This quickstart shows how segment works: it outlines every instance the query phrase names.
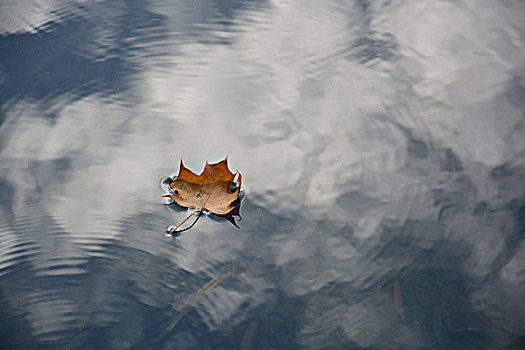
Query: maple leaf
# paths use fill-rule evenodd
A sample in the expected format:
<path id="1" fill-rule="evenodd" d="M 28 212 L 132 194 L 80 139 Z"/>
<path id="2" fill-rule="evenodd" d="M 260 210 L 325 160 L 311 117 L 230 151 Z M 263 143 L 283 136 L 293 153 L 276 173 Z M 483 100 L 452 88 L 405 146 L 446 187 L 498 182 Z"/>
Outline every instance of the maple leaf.
<path id="1" fill-rule="evenodd" d="M 239 197 L 242 180 L 242 176 L 238 171 L 234 174 L 229 170 L 227 161 L 228 157 L 218 163 L 210 164 L 207 161 L 203 171 L 199 176 L 185 167 L 181 158 L 179 173 L 174 181 L 170 182 L 172 193 L 164 196 L 172 199 L 177 204 L 183 207 L 199 210 L 199 215 L 205 210 L 224 217 L 231 213 L 238 216 L 238 208 L 240 204 Z M 179 228 L 189 217 L 176 227 Z M 177 230 L 175 228 L 170 234 Z M 237 174 L 238 178 L 234 181 Z"/>

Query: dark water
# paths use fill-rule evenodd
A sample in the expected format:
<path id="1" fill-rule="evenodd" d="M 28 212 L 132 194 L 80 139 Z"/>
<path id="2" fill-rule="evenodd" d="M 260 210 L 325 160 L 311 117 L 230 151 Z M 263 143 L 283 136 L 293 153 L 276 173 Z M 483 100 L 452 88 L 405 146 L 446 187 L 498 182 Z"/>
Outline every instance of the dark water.
<path id="1" fill-rule="evenodd" d="M 465 0 L 461 1 L 71 1 L 9 0 L 0 3 L 0 349 L 525 349 L 525 6 L 522 1 Z M 228 155 L 231 169 L 242 172 L 246 191 L 239 230 L 229 223 L 205 217 L 176 240 L 164 237 L 164 229 L 187 216 L 162 202 L 161 178 L 176 174 L 180 157 L 194 172 Z"/>

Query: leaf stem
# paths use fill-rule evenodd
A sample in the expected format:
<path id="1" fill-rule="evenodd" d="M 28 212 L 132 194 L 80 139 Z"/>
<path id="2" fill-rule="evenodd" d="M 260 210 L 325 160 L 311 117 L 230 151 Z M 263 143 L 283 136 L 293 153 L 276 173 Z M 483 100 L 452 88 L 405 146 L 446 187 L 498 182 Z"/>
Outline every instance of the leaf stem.
<path id="1" fill-rule="evenodd" d="M 175 233 L 180 233 L 185 231 L 188 230 L 194 226 L 201 216 L 203 212 L 204 209 L 201 209 L 196 211 L 191 214 L 178 225 L 168 233 L 168 235 L 172 235 Z M 197 213 L 199 213 L 196 220 L 188 227 L 184 229 L 177 231 L 178 227 L 179 228 L 188 220 L 194 215 Z"/>

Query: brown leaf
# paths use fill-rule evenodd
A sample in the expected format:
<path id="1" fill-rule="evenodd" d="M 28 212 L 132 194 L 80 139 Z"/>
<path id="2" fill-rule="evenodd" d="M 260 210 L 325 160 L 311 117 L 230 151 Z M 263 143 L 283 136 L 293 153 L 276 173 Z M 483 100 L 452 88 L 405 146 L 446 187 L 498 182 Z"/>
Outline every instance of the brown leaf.
<path id="1" fill-rule="evenodd" d="M 393 300 L 396 307 L 396 311 L 403 321 L 405 321 L 405 315 L 404 311 L 402 295 L 400 286 L 399 282 L 395 281 L 393 285 Z"/>
<path id="2" fill-rule="evenodd" d="M 217 163 L 213 164 L 206 163 L 205 167 L 202 173 L 198 175 L 187 169 L 183 164 L 182 159 L 180 165 L 179 173 L 176 179 L 169 184 L 174 193 L 164 196 L 172 198 L 178 205 L 192 209 L 205 209 L 212 213 L 219 215 L 226 215 L 239 206 L 239 196 L 242 179 L 242 176 L 239 172 L 233 173 L 228 169 L 227 158 Z M 238 179 L 234 182 L 236 174 L 238 174 Z M 237 185 L 232 191 L 232 184 Z"/>

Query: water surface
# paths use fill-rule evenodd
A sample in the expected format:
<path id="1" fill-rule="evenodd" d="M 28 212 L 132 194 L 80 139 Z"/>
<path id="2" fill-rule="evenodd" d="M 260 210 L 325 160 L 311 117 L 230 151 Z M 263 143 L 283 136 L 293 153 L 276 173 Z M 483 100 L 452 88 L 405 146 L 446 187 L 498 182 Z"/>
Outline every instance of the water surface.
<path id="1" fill-rule="evenodd" d="M 23 1 L 4 1 L 0 6 L 0 346 L 7 349 L 270 349 L 519 349 L 525 347 L 525 218 L 525 28 L 525 7 L 521 1 L 207 1 Z M 230 168 L 242 172 L 245 189 L 239 230 L 228 222 L 205 217 L 176 240 L 164 237 L 164 230 L 188 215 L 162 202 L 161 179 L 176 174 L 181 157 L 192 171 L 201 172 L 206 161 L 215 162 L 229 156 Z"/>

